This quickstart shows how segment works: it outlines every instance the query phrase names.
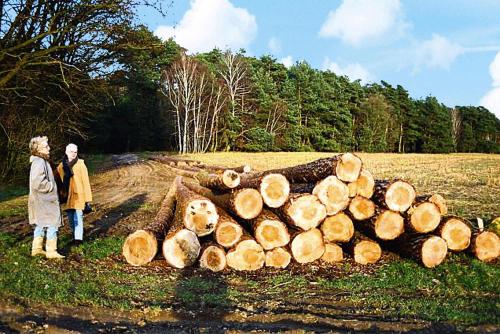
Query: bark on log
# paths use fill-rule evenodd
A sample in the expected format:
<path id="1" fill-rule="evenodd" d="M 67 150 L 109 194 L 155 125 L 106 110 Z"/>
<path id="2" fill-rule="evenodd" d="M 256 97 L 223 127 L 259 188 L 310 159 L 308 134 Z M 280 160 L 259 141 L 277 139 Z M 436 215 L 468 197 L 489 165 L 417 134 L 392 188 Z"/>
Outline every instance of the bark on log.
<path id="1" fill-rule="evenodd" d="M 282 174 L 292 183 L 309 183 L 319 181 L 331 175 L 335 175 L 341 180 L 347 182 L 353 182 L 358 178 L 362 165 L 361 159 L 351 153 L 346 153 L 330 157 L 319 159 L 309 163 L 286 168 L 270 170 L 254 173 L 252 173 L 251 178 L 255 178 L 261 176 L 269 174 Z"/>
<path id="2" fill-rule="evenodd" d="M 253 169 L 248 165 L 244 165 L 236 167 L 230 167 L 214 165 L 209 165 L 204 163 L 200 161 L 184 159 L 162 156 L 154 156 L 149 159 L 156 161 L 175 167 L 183 169 L 190 168 L 196 169 L 200 169 L 217 172 L 227 170 L 233 170 L 238 173 L 249 173 Z"/>
<path id="3" fill-rule="evenodd" d="M 427 268 L 432 268 L 437 266 L 443 262 L 447 254 L 448 250 L 447 245 L 445 240 L 437 236 L 431 235 L 412 234 L 408 233 L 409 234 L 404 234 L 399 238 L 388 244 L 391 249 L 400 255 L 418 260 Z"/>
<path id="4" fill-rule="evenodd" d="M 268 210 L 263 210 L 259 216 L 248 223 L 252 226 L 253 233 L 255 238 L 264 249 L 265 250 L 269 250 L 278 247 L 286 246 L 290 241 L 290 235 L 287 226 L 281 221 L 277 215 Z"/>
<path id="5" fill-rule="evenodd" d="M 201 186 L 197 184 L 185 182 L 185 186 L 196 193 L 209 199 L 221 208 L 234 214 L 244 219 L 252 219 L 258 216 L 262 210 L 263 206 L 263 202 L 262 197 L 256 189 L 248 188 L 236 189 L 224 194 L 215 194 L 209 189 Z"/>
<path id="6" fill-rule="evenodd" d="M 317 184 L 313 190 L 312 194 L 316 195 L 321 202 L 325 205 L 327 215 L 334 215 L 343 210 L 346 209 L 349 204 L 350 199 L 349 196 L 349 190 L 347 185 L 335 176 L 331 175 L 322 180 Z"/>
<path id="7" fill-rule="evenodd" d="M 500 256 L 500 239 L 496 233 L 489 231 L 484 231 L 480 232 L 476 230 L 473 232 L 473 236 L 471 240 L 470 250 L 479 260 L 484 262 L 488 262 L 492 261 L 496 259 Z"/>
<path id="8" fill-rule="evenodd" d="M 282 247 L 278 247 L 271 250 L 266 251 L 266 256 L 265 263 L 266 267 L 273 267 L 283 269 L 287 267 L 290 263 L 292 257 L 290 253 L 286 248 Z"/>
<path id="9" fill-rule="evenodd" d="M 288 201 L 281 207 L 275 210 L 279 217 L 283 219 L 283 221 L 292 226 L 297 227 L 303 230 L 308 230 L 317 227 L 326 217 L 326 208 L 315 195 L 309 194 L 293 194 L 289 196 Z"/>
<path id="10" fill-rule="evenodd" d="M 312 193 L 312 192 L 316 185 L 316 183 L 291 183 L 290 186 L 290 193 Z"/>
<path id="11" fill-rule="evenodd" d="M 294 236 L 290 246 L 292 253 L 293 258 L 299 263 L 303 264 L 313 262 L 318 259 L 322 257 L 325 251 L 324 242 L 322 234 L 320 230 L 316 228 L 313 228 L 307 231 L 298 233 Z"/>
<path id="12" fill-rule="evenodd" d="M 358 233 L 357 232 L 348 244 L 344 245 L 344 249 L 353 256 L 355 262 L 364 265 L 368 264 L 372 264 L 378 262 L 382 254 L 382 250 L 379 243 L 369 238 Z"/>
<path id="13" fill-rule="evenodd" d="M 227 263 L 226 260 L 226 253 L 223 247 L 219 245 L 212 242 L 209 242 L 202 247 L 200 259 L 200 267 L 211 270 L 213 272 L 217 272 L 221 271 L 226 268 Z"/>
<path id="14" fill-rule="evenodd" d="M 182 183 L 182 179 L 177 178 L 175 183 L 177 189 L 176 193 L 177 207 L 181 214 L 181 218 L 186 228 L 194 232 L 199 236 L 204 236 L 213 232 L 216 226 L 218 219 L 218 214 L 215 205 L 205 197 L 198 194 L 190 190 Z"/>
<path id="15" fill-rule="evenodd" d="M 391 181 L 385 180 L 375 180 L 375 190 L 372 198 L 379 205 L 394 211 L 403 212 L 410 208 L 416 197 L 416 193 L 414 187 L 410 184 L 401 180 L 395 180 Z"/>
<path id="16" fill-rule="evenodd" d="M 354 197 L 357 195 L 359 195 L 369 199 L 371 198 L 374 192 L 375 188 L 375 181 L 372 174 L 367 170 L 363 168 L 361 171 L 359 176 L 357 180 L 348 184 L 349 194 L 350 197 Z"/>
<path id="17" fill-rule="evenodd" d="M 192 178 L 198 181 L 202 186 L 218 191 L 227 191 L 231 189 L 236 188 L 240 183 L 240 178 L 239 174 L 232 170 L 226 170 L 220 173 L 210 173 L 204 170 L 197 172 L 178 168 L 166 165 L 168 168 L 172 170 L 172 172 L 178 175 L 187 177 Z"/>
<path id="18" fill-rule="evenodd" d="M 249 271 L 256 270 L 262 268 L 265 262 L 265 254 L 263 249 L 261 245 L 256 242 L 247 232 L 242 237 L 240 241 L 234 248 L 230 249 L 226 255 L 227 265 L 232 268 L 241 271 Z"/>
<path id="19" fill-rule="evenodd" d="M 342 243 L 347 242 L 351 239 L 354 234 L 354 226 L 352 221 L 349 216 L 344 213 L 339 213 L 332 216 L 327 217 L 324 221 L 321 226 L 321 230 L 324 236 L 324 239 L 329 242 L 340 242 Z"/>
<path id="20" fill-rule="evenodd" d="M 164 240 L 162 249 L 164 258 L 169 265 L 176 268 L 182 268 L 193 265 L 196 261 L 199 255 L 201 247 L 197 236 L 194 232 L 189 230 L 184 227 L 184 223 L 182 217 L 182 213 L 180 209 L 176 209 L 174 223 Z"/>
<path id="21" fill-rule="evenodd" d="M 470 225 L 464 220 L 458 217 L 451 216 L 445 217 L 436 229 L 436 234 L 445 240 L 447 244 L 449 250 L 458 252 L 459 251 L 463 251 L 469 247 L 472 235 L 472 229 Z"/>
<path id="22" fill-rule="evenodd" d="M 352 199 L 349 205 L 348 210 L 354 219 L 360 221 L 366 220 L 374 216 L 376 207 L 373 201 L 358 195 Z"/>
<path id="23" fill-rule="evenodd" d="M 439 208 L 436 204 L 426 201 L 425 202 L 425 197 L 421 197 L 418 201 L 415 201 L 413 205 L 408 209 L 407 214 L 408 215 L 407 224 L 408 230 L 418 233 L 427 233 L 431 232 L 435 230 L 439 224 L 441 220 L 441 212 Z"/>
<path id="24" fill-rule="evenodd" d="M 175 210 L 175 196 L 176 190 L 174 182 L 165 196 L 155 217 L 151 223 L 143 229 L 138 230 L 128 236 L 123 244 L 122 253 L 128 263 L 135 266 L 140 266 L 145 264 L 151 262 L 158 252 L 158 242 L 162 242 L 168 230 L 172 224 L 172 222 Z"/>
<path id="25" fill-rule="evenodd" d="M 335 263 L 342 262 L 344 258 L 343 254 L 343 250 L 342 247 L 334 243 L 325 243 L 325 251 L 322 257 L 321 258 L 322 261 L 329 263 Z"/>

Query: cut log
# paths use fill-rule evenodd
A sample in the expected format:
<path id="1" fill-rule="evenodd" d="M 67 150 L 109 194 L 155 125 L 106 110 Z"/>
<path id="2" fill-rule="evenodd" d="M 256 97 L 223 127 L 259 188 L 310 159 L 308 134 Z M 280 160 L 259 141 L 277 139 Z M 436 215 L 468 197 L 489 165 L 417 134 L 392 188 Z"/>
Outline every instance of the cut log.
<path id="1" fill-rule="evenodd" d="M 262 210 L 263 206 L 263 201 L 259 191 L 251 188 L 245 188 L 232 190 L 228 193 L 218 195 L 213 193 L 210 189 L 197 184 L 185 182 L 185 186 L 198 194 L 207 198 L 223 209 L 228 211 L 244 219 L 252 219 L 258 216 Z"/>
<path id="2" fill-rule="evenodd" d="M 321 226 L 321 230 L 323 234 L 326 241 L 333 242 L 347 242 L 351 239 L 354 234 L 354 226 L 352 221 L 349 216 L 343 213 L 339 213 L 332 216 L 327 217 L 324 221 Z"/>
<path id="3" fill-rule="evenodd" d="M 281 269 L 285 268 L 290 264 L 292 256 L 288 250 L 282 247 L 278 247 L 271 250 L 268 250 L 266 253 L 265 266 L 270 267 L 281 268 Z"/>
<path id="4" fill-rule="evenodd" d="M 471 226 L 462 219 L 458 217 L 445 217 L 436 230 L 436 234 L 445 240 L 447 244 L 449 250 L 456 251 L 461 251 L 466 249 L 469 247 L 472 234 Z"/>
<path id="5" fill-rule="evenodd" d="M 342 262 L 344 257 L 343 256 L 343 252 L 342 247 L 334 243 L 325 243 L 325 251 L 322 257 L 321 258 L 322 261 L 329 263 L 335 263 Z"/>
<path id="6" fill-rule="evenodd" d="M 259 188 L 262 197 L 264 202 L 268 207 L 272 208 L 276 208 L 280 207 L 287 201 L 290 191 L 290 186 L 288 181 L 284 175 L 278 174 L 268 174 L 262 178 Z"/>
<path id="7" fill-rule="evenodd" d="M 245 270 L 247 271 L 256 270 L 262 268 L 265 262 L 265 254 L 263 248 L 252 238 L 246 233 L 242 238 L 242 239 L 235 247 L 228 251 L 227 256 L 226 254 L 227 265 L 232 268 L 241 271 Z"/>
<path id="8" fill-rule="evenodd" d="M 444 261 L 448 251 L 447 245 L 445 240 L 437 236 L 416 234 L 404 234 L 393 242 L 389 244 L 392 250 L 402 255 L 403 256 L 415 259 L 421 262 L 425 267 L 430 268 L 436 267 Z"/>
<path id="9" fill-rule="evenodd" d="M 365 223 L 373 232 L 376 237 L 382 240 L 393 240 L 400 236 L 404 231 L 404 219 L 399 212 L 388 210 L 382 210 L 382 211 Z"/>
<path id="10" fill-rule="evenodd" d="M 269 250 L 278 247 L 284 246 L 288 244 L 290 240 L 290 235 L 287 227 L 275 214 L 268 210 L 263 210 L 259 216 L 253 220 L 249 222 L 251 224 L 255 238 L 265 250 Z"/>
<path id="11" fill-rule="evenodd" d="M 366 220 L 374 216 L 376 207 L 374 203 L 371 200 L 358 195 L 352 199 L 349 205 L 349 211 L 354 219 L 361 221 Z"/>
<path id="12" fill-rule="evenodd" d="M 347 208 L 349 204 L 349 190 L 347 185 L 335 176 L 331 175 L 319 182 L 313 190 L 312 194 L 316 195 L 319 199 L 325 206 L 327 215 L 333 215 Z"/>
<path id="13" fill-rule="evenodd" d="M 432 195 L 421 195 L 416 197 L 415 202 L 427 202 L 434 203 L 439 209 L 441 215 L 443 216 L 447 215 L 448 211 L 446 201 L 443 196 L 442 196 L 438 194 L 434 194 Z"/>
<path id="14" fill-rule="evenodd" d="M 164 258 L 169 265 L 176 268 L 182 268 L 193 265 L 196 261 L 199 255 L 201 248 L 197 235 L 194 232 L 184 228 L 184 224 L 182 218 L 182 214 L 180 209 L 176 209 L 174 223 L 164 240 L 162 249 Z"/>
<path id="15" fill-rule="evenodd" d="M 350 197 L 355 197 L 357 194 L 366 198 L 371 198 L 374 192 L 375 186 L 375 181 L 372 174 L 367 170 L 363 168 L 361 171 L 359 176 L 357 180 L 348 184 L 349 194 Z"/>
<path id="16" fill-rule="evenodd" d="M 391 210 L 396 211 L 403 212 L 407 210 L 415 200 L 416 194 L 414 187 L 410 184 L 404 181 L 400 180 L 389 181 L 385 180 L 377 180 L 375 183 L 375 190 L 373 196 L 374 201 L 378 204 Z"/>
<path id="17" fill-rule="evenodd" d="M 291 245 L 292 256 L 297 262 L 302 264 L 312 262 L 322 257 L 325 251 L 325 248 L 323 238 L 321 231 L 316 228 L 309 229 L 310 230 L 296 234 L 293 238 Z"/>
<path id="18" fill-rule="evenodd" d="M 476 257 L 480 260 L 484 262 L 488 262 L 492 261 L 496 259 L 500 256 L 500 240 L 497 234 L 493 232 L 489 231 L 477 232 L 475 231 L 471 241 L 471 250 Z"/>
<path id="19" fill-rule="evenodd" d="M 122 253 L 129 264 L 136 266 L 140 266 L 152 261 L 152 260 L 158 252 L 158 242 L 162 242 L 168 230 L 172 224 L 172 222 L 175 210 L 175 196 L 176 190 L 174 182 L 165 196 L 155 217 L 151 223 L 143 229 L 136 231 L 128 236 L 125 241 L 122 249 Z"/>
<path id="20" fill-rule="evenodd" d="M 181 214 L 181 218 L 186 228 L 194 232 L 199 236 L 204 236 L 213 232 L 216 226 L 218 219 L 217 211 L 215 205 L 205 197 L 198 194 L 190 190 L 182 183 L 182 179 L 176 179 L 176 186 L 177 190 L 176 193 L 177 207 Z"/>
<path id="21" fill-rule="evenodd" d="M 183 169 L 187 167 L 191 167 L 204 170 L 215 171 L 233 170 L 238 173 L 248 173 L 251 171 L 251 167 L 249 165 L 245 165 L 237 167 L 229 167 L 213 165 L 209 165 L 204 163 L 200 161 L 184 159 L 168 156 L 153 156 L 148 159 L 156 161 L 175 167 Z"/>
<path id="22" fill-rule="evenodd" d="M 407 226 L 409 230 L 418 233 L 427 233 L 432 231 L 436 229 L 439 224 L 441 220 L 441 214 L 439 208 L 436 204 L 429 202 L 423 201 L 425 202 L 415 202 L 410 208 L 407 212 L 409 218 Z"/>
<path id="23" fill-rule="evenodd" d="M 240 241 L 243 234 L 243 230 L 242 226 L 238 223 L 229 215 L 223 210 L 218 208 L 219 221 L 218 222 L 214 233 L 216 242 L 220 245 L 226 248 L 230 248 L 237 244 Z"/>
<path id="24" fill-rule="evenodd" d="M 226 191 L 237 187 L 240 183 L 240 177 L 238 173 L 232 170 L 225 170 L 220 173 L 210 173 L 204 170 L 198 172 L 194 171 L 177 168 L 167 165 L 170 170 L 174 173 L 178 175 L 192 178 L 198 181 L 202 186 L 218 191 Z"/>
<path id="25" fill-rule="evenodd" d="M 213 243 L 209 243 L 203 247 L 201 252 L 200 261 L 200 267 L 208 269 L 214 272 L 219 272 L 226 268 L 226 253 L 223 247 L 219 245 Z"/>
<path id="26" fill-rule="evenodd" d="M 275 211 L 285 222 L 294 227 L 297 227 L 306 230 L 317 227 L 326 217 L 326 208 L 315 195 L 309 194 L 292 194 L 283 206 L 275 210 Z"/>
<path id="27" fill-rule="evenodd" d="M 378 262 L 382 254 L 382 250 L 380 246 L 377 242 L 370 239 L 358 233 L 357 232 L 348 244 L 343 247 L 353 256 L 355 262 L 364 265 L 368 264 L 372 264 Z"/>

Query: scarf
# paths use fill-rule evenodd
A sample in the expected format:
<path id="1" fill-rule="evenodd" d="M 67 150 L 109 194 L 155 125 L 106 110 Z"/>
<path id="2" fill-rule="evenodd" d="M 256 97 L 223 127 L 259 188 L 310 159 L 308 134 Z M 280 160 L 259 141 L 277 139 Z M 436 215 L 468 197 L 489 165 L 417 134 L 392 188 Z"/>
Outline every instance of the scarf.
<path id="1" fill-rule="evenodd" d="M 69 190 L 70 180 L 71 178 L 74 174 L 72 170 L 72 167 L 76 164 L 78 160 L 78 156 L 70 162 L 68 158 L 65 154 L 62 160 L 63 172 L 64 170 L 63 185 L 64 189 L 68 194 Z"/>

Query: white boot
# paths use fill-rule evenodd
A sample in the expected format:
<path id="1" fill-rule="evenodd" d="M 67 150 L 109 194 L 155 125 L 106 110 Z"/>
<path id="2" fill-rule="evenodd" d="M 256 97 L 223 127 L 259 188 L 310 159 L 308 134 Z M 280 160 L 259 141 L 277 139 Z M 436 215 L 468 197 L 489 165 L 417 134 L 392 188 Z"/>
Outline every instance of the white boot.
<path id="1" fill-rule="evenodd" d="M 51 259 L 57 259 L 64 258 L 64 256 L 58 253 L 57 250 L 57 237 L 53 239 L 51 239 L 46 241 L 46 258 Z"/>
<path id="2" fill-rule="evenodd" d="M 41 237 L 34 237 L 32 244 L 31 256 L 44 255 L 46 255 L 46 253 L 43 249 L 43 242 L 44 238 L 43 236 Z"/>

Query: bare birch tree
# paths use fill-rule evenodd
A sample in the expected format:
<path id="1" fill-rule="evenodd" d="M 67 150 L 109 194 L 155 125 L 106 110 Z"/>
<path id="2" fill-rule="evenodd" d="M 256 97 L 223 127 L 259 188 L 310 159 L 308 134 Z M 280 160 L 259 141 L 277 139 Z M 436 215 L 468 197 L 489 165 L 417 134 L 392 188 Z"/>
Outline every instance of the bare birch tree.
<path id="1" fill-rule="evenodd" d="M 457 108 L 453 108 L 451 111 L 452 129 L 452 135 L 455 151 L 457 151 L 461 133 L 462 127 L 462 118 L 460 112 Z"/>

